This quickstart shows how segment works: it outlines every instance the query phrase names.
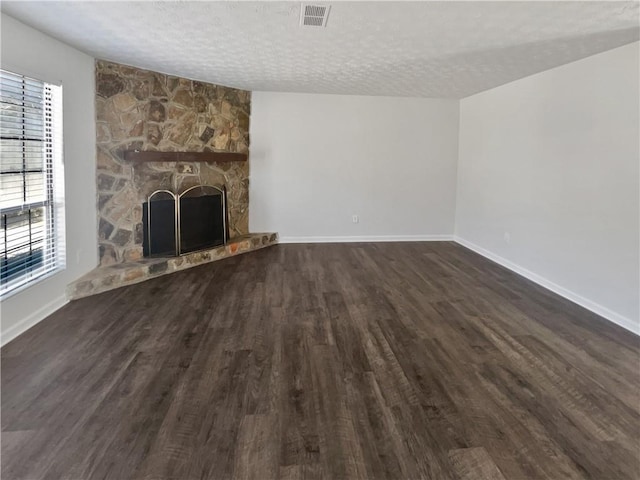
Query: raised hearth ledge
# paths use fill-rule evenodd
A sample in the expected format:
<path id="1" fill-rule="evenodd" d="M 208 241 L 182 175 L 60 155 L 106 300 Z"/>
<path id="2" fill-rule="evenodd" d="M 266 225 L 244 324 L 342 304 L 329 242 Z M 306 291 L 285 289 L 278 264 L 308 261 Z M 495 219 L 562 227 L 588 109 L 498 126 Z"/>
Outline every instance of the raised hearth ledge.
<path id="1" fill-rule="evenodd" d="M 85 297 L 140 282 L 163 275 L 230 257 L 239 254 L 261 249 L 278 243 L 278 233 L 254 233 L 230 239 L 226 245 L 187 254 L 177 257 L 147 258 L 134 262 L 127 262 L 96 268 L 67 287 L 67 299 L 72 300 Z"/>

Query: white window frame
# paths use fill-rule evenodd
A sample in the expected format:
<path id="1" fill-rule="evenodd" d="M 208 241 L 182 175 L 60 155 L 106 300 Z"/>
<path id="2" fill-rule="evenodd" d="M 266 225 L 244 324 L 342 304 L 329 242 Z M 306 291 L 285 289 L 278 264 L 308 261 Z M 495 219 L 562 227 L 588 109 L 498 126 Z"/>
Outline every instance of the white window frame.
<path id="1" fill-rule="evenodd" d="M 0 168 L 0 175 L 16 176 L 19 172 L 24 180 L 22 198 L 17 200 L 0 191 L 0 233 L 0 260 L 2 264 L 2 275 L 0 279 L 0 301 L 66 268 L 63 146 L 62 87 L 3 69 L 0 79 L 0 121 L 3 125 L 22 126 L 22 133 L 17 135 L 12 131 L 3 128 L 0 132 L 0 142 L 22 142 L 23 152 L 27 150 L 25 145 L 42 142 L 42 178 L 44 197 L 38 200 L 28 198 L 26 177 L 29 172 L 27 165 L 27 153 L 14 153 L 6 154 L 15 162 L 16 158 L 22 158 L 22 170 L 10 173 L 4 168 Z M 26 132 L 27 102 L 41 106 L 43 127 L 42 132 Z M 44 216 L 43 234 L 35 240 L 32 234 L 32 214 Z M 42 85 L 42 103 L 34 103 L 34 98 L 24 93 L 27 83 L 32 90 Z M 15 267 L 11 265 L 11 257 L 21 246 L 24 265 Z M 22 81 L 23 96 L 16 101 L 15 88 Z M 16 106 L 22 102 L 22 117 L 16 114 Z M 34 244 L 41 252 L 33 255 Z M 10 101 L 8 93 L 12 88 L 14 92 Z M 14 224 L 10 225 L 9 218 L 14 219 Z M 20 217 L 23 221 L 18 225 Z M 28 253 L 24 253 L 28 246 Z"/>

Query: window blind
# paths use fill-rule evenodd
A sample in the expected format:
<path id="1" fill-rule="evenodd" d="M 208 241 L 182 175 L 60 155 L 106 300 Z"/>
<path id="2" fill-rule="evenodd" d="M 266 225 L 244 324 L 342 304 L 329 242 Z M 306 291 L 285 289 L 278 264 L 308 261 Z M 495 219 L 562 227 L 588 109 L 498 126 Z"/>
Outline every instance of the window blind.
<path id="1" fill-rule="evenodd" d="M 0 238 L 2 253 L 0 272 L 0 297 L 5 295 L 43 276 L 63 268 L 65 264 L 64 231 L 64 215 L 62 147 L 62 118 L 61 87 L 0 69 L 0 225 L 2 234 Z"/>

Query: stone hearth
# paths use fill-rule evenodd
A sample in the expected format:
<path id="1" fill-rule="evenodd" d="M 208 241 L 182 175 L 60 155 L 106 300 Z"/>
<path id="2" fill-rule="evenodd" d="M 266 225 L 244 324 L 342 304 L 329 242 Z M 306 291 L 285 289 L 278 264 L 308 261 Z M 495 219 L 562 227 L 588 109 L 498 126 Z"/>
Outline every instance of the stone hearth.
<path id="1" fill-rule="evenodd" d="M 145 258 L 137 261 L 120 263 L 95 269 L 68 286 L 67 291 L 67 297 L 72 300 L 92 295 L 141 282 L 156 277 L 252 251 L 277 244 L 279 236 L 275 233 L 262 233 L 239 236 L 229 241 L 226 245 L 196 252 L 177 257 Z"/>

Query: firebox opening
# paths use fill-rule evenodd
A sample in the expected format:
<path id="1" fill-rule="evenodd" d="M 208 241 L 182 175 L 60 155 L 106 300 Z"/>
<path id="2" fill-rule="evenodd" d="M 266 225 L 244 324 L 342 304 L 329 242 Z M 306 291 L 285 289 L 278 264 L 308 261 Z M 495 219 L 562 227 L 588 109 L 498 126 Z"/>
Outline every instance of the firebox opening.
<path id="1" fill-rule="evenodd" d="M 162 256 L 176 256 L 225 244 L 227 239 L 226 189 L 217 187 L 200 185 L 188 189 L 180 195 L 164 190 L 156 191 L 149 196 L 148 201 L 143 204 L 143 252 L 145 257 Z"/>

